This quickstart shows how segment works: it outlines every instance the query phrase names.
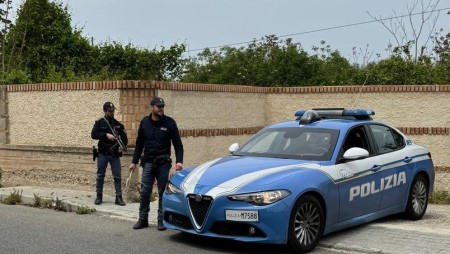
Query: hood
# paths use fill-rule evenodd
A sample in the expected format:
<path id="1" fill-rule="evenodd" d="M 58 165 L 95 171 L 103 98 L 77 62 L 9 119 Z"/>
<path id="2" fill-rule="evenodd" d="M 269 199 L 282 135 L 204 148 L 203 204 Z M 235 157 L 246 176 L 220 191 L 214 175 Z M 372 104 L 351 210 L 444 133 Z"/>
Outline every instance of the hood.
<path id="1" fill-rule="evenodd" d="M 207 162 L 188 171 L 180 186 L 186 194 L 191 193 L 200 193 L 205 195 L 209 195 L 214 197 L 220 194 L 227 194 L 232 193 L 245 186 L 251 183 L 255 185 L 265 185 L 273 183 L 290 175 L 299 170 L 308 169 L 315 169 L 320 167 L 319 164 L 308 161 L 260 157 L 232 156 L 228 156 Z"/>

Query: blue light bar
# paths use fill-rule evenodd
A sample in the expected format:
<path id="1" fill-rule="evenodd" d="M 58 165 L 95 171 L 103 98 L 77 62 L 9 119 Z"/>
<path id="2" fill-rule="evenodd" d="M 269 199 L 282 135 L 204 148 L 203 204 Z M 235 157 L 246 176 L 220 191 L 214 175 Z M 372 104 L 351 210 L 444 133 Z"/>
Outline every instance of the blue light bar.
<path id="1" fill-rule="evenodd" d="M 311 110 L 297 110 L 295 113 L 296 118 L 297 116 L 297 120 L 299 120 L 304 117 L 306 117 L 305 114 L 309 111 L 310 111 L 314 112 L 316 116 L 314 119 L 318 118 L 321 119 L 327 119 L 347 117 L 353 117 L 356 119 L 364 120 L 365 119 L 373 119 L 369 116 L 371 116 L 375 115 L 375 111 L 374 111 L 370 109 L 354 109 L 334 108 L 314 108 Z"/>
<path id="2" fill-rule="evenodd" d="M 367 109 L 347 109 L 342 112 L 342 116 L 366 116 L 375 115 L 375 112 L 373 110 Z"/>

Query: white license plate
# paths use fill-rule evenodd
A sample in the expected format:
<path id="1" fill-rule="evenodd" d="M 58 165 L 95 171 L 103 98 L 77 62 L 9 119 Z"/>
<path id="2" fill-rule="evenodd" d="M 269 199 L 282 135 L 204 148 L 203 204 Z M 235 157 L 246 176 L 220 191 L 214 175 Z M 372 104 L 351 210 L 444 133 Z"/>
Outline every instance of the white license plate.
<path id="1" fill-rule="evenodd" d="M 259 220 L 258 211 L 244 210 L 225 210 L 225 219 L 229 221 L 237 221 L 254 222 L 258 222 Z"/>

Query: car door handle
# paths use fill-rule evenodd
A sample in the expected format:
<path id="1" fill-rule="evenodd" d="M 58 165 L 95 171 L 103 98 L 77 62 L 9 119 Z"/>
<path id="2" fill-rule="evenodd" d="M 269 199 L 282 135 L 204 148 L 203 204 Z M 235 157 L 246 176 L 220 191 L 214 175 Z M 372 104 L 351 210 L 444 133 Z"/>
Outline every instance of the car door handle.
<path id="1" fill-rule="evenodd" d="M 407 156 L 408 157 L 406 157 L 402 160 L 406 163 L 408 163 L 412 161 L 412 158 Z"/>
<path id="2" fill-rule="evenodd" d="M 377 165 L 374 165 L 370 170 L 374 172 L 375 172 L 381 169 L 381 166 Z"/>

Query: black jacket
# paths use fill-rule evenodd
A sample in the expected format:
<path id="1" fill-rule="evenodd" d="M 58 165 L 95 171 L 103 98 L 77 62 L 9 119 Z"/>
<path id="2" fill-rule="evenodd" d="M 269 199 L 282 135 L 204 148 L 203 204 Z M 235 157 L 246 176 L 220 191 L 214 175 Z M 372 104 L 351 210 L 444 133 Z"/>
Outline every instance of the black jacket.
<path id="1" fill-rule="evenodd" d="M 93 127 L 91 134 L 92 139 L 99 140 L 98 145 L 99 153 L 112 153 L 117 154 L 119 147 L 116 141 L 110 141 L 107 137 L 107 133 L 113 134 L 105 119 L 108 119 L 110 126 L 114 128 L 116 132 L 120 137 L 124 145 L 127 146 L 128 140 L 126 132 L 123 124 L 122 124 L 114 118 L 110 119 L 102 117 L 96 121 Z"/>
<path id="2" fill-rule="evenodd" d="M 171 155 L 171 141 L 174 147 L 176 159 L 176 163 L 183 163 L 183 152 L 184 154 L 183 146 L 175 120 L 170 117 L 164 115 L 156 122 L 151 120 L 151 114 L 142 119 L 139 127 L 136 141 L 136 145 L 133 157 L 132 163 L 136 164 L 138 163 L 142 153 L 144 151 L 143 157 L 147 157 L 163 155 Z"/>

